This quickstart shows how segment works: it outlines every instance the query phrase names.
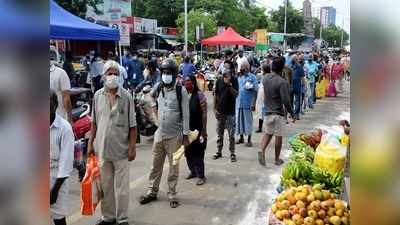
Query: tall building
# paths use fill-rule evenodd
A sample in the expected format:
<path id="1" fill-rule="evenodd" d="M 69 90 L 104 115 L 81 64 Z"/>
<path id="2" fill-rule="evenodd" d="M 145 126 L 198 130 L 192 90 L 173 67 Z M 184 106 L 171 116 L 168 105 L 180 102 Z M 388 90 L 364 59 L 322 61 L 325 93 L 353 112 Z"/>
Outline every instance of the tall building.
<path id="1" fill-rule="evenodd" d="M 320 20 L 323 27 L 327 27 L 330 25 L 335 25 L 336 19 L 336 10 L 335 8 L 330 6 L 331 7 L 321 7 L 320 12 Z"/>
<path id="2" fill-rule="evenodd" d="M 304 28 L 304 32 L 306 35 L 313 36 L 314 32 L 313 30 L 312 15 L 312 10 L 311 3 L 309 0 L 305 0 L 303 3 L 303 12 Z"/>

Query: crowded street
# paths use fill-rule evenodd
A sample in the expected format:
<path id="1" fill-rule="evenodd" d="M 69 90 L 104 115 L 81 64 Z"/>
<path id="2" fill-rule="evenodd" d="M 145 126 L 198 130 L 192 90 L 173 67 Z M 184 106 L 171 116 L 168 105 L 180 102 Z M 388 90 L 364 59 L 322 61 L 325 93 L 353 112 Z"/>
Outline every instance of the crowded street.
<path id="1" fill-rule="evenodd" d="M 251 148 L 241 145 L 237 145 L 237 163 L 233 164 L 229 161 L 228 153 L 224 152 L 223 160 L 216 161 L 212 159 L 216 146 L 216 121 L 211 110 L 208 114 L 210 119 L 208 126 L 210 140 L 206 152 L 205 161 L 207 184 L 203 186 L 196 186 L 193 181 L 183 179 L 187 176 L 188 170 L 185 162 L 181 162 L 180 169 L 178 193 L 183 206 L 176 209 L 169 208 L 165 195 L 168 189 L 165 176 L 162 181 L 160 189 L 162 194 L 160 200 L 142 207 L 138 202 L 139 197 L 147 188 L 148 173 L 151 166 L 152 154 L 151 147 L 152 141 L 143 137 L 143 143 L 137 144 L 137 159 L 130 164 L 130 181 L 129 185 L 131 194 L 129 215 L 131 224 L 140 225 L 202 225 L 206 224 L 215 225 L 261 225 L 266 223 L 267 209 L 272 204 L 272 200 L 276 193 L 276 189 L 279 183 L 282 167 L 273 165 L 273 148 L 269 147 L 267 155 L 267 167 L 261 167 L 257 161 L 257 151 L 259 147 L 260 134 L 255 134 L 254 141 L 255 145 Z M 303 119 L 287 126 L 287 137 L 305 130 L 311 130 L 317 127 L 335 130 L 339 130 L 338 121 L 350 118 L 350 82 L 346 82 L 343 96 L 318 100 L 314 110 L 306 113 Z M 99 209 L 94 216 L 82 216 L 80 212 L 79 187 L 77 171 L 74 171 L 70 205 L 71 209 L 74 213 L 67 219 L 68 224 L 77 225 L 90 225 L 96 222 L 100 212 Z M 285 162 L 291 150 L 285 137 L 282 154 Z M 164 174 L 168 174 L 168 162 L 164 167 Z M 211 93 L 207 92 L 207 97 L 211 97 Z M 213 104 L 208 102 L 209 108 Z"/>
<path id="2" fill-rule="evenodd" d="M 221 225 L 350 225 L 350 102 L 351 58 L 349 34 L 335 22 L 336 10 L 331 7 L 320 7 L 321 17 L 317 18 L 309 0 L 291 2 L 287 0 L 276 10 L 267 11 L 263 6 L 251 1 L 230 0 L 227 4 L 233 17 L 246 10 L 243 21 L 258 21 L 253 24 L 244 25 L 219 16 L 219 11 L 205 11 L 202 4 L 184 2 L 184 12 L 176 15 L 171 8 L 181 9 L 176 1 L 170 2 L 171 12 L 164 11 L 149 0 L 143 6 L 135 1 L 111 1 L 83 3 L 82 8 L 63 0 L 50 0 L 51 39 L 49 44 L 50 100 L 50 218 L 55 225 Z M 146 14 L 139 13 L 145 8 Z"/>

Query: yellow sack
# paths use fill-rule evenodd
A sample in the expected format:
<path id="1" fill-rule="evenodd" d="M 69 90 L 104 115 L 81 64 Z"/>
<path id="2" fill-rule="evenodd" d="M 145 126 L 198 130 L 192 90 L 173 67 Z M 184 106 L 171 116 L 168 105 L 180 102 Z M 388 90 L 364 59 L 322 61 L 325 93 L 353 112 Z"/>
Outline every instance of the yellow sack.
<path id="1" fill-rule="evenodd" d="M 177 165 L 183 156 L 185 151 L 185 149 L 183 145 L 181 145 L 179 149 L 175 152 L 173 154 L 173 165 Z M 191 143 L 195 140 L 197 139 L 199 132 L 198 130 L 193 130 L 195 131 L 189 131 L 188 137 L 189 139 L 189 143 Z"/>
<path id="2" fill-rule="evenodd" d="M 343 171 L 345 165 L 346 157 L 346 147 L 340 144 L 337 138 L 331 135 L 327 134 L 323 136 L 321 142 L 317 147 L 314 159 L 314 165 L 322 169 L 324 169 L 328 172 L 333 175 L 337 172 Z"/>
<path id="3" fill-rule="evenodd" d="M 324 78 L 323 79 L 321 82 L 323 87 L 324 87 L 324 92 L 326 97 L 326 93 L 328 89 L 330 83 L 328 79 Z"/>
<path id="4" fill-rule="evenodd" d="M 319 81 L 321 82 L 317 82 L 316 87 L 316 98 L 322 98 L 326 96 L 326 91 L 325 87 L 323 83 L 323 81 Z"/>

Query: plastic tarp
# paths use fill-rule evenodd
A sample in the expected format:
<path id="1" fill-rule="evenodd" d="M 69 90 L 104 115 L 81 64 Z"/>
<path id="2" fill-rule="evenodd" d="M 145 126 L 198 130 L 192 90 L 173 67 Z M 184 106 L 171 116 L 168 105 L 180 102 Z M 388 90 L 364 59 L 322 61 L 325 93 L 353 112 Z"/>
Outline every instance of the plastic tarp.
<path id="1" fill-rule="evenodd" d="M 120 40 L 120 35 L 118 30 L 99 25 L 88 21 L 78 17 L 72 14 L 61 7 L 52 0 L 50 2 L 50 39 L 65 40 L 101 40 L 116 41 Z"/>
<path id="2" fill-rule="evenodd" d="M 255 46 L 256 42 L 249 39 L 243 37 L 238 34 L 233 28 L 230 27 L 220 34 L 206 39 L 202 40 L 202 45 L 236 45 Z"/>

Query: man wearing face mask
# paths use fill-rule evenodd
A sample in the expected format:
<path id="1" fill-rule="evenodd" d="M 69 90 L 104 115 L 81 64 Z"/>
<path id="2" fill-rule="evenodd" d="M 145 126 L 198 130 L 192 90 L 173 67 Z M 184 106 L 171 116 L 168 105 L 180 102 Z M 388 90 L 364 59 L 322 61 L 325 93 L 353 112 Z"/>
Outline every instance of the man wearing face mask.
<path id="1" fill-rule="evenodd" d="M 73 170 L 74 150 L 74 137 L 71 125 L 59 115 L 55 112 L 58 106 L 58 99 L 56 93 L 52 90 L 50 90 L 50 213 L 55 225 L 66 225 L 66 217 L 68 213 L 68 197 L 69 189 L 67 181 Z"/>
<path id="2" fill-rule="evenodd" d="M 88 145 L 88 155 L 96 153 L 99 157 L 100 163 L 101 185 L 104 193 L 101 206 L 102 220 L 97 224 L 102 225 L 115 224 L 128 225 L 129 181 L 129 161 L 136 159 L 136 118 L 134 101 L 130 93 L 118 84 L 119 66 L 117 62 L 109 60 L 104 64 L 103 76 L 105 87 L 96 92 L 93 100 L 91 134 Z"/>
<path id="3" fill-rule="evenodd" d="M 189 128 L 189 99 L 188 94 L 185 88 L 176 83 L 178 71 L 178 67 L 174 60 L 167 58 L 161 64 L 162 81 L 154 88 L 151 94 L 157 101 L 157 105 L 155 109 L 158 115 L 159 126 L 154 136 L 153 153 L 153 163 L 149 178 L 149 188 L 146 194 L 141 197 L 140 204 L 146 204 L 157 199 L 165 158 L 168 157 L 169 163 L 168 185 L 169 189 L 168 196 L 171 208 L 175 208 L 180 205 L 176 197 L 176 188 L 178 180 L 178 173 L 179 165 L 173 165 L 173 153 L 176 152 L 181 145 L 188 146 L 189 144 L 188 138 Z"/>
<path id="4" fill-rule="evenodd" d="M 308 92 L 307 96 L 309 97 L 308 100 L 308 107 L 311 109 L 313 109 L 314 99 L 315 90 L 316 80 L 318 76 L 318 64 L 313 60 L 312 56 L 309 56 L 304 66 L 306 73 L 306 78 L 308 82 Z"/>
<path id="5" fill-rule="evenodd" d="M 133 53 L 133 57 L 132 58 L 128 64 L 128 79 L 131 88 L 136 88 L 136 87 L 139 83 L 143 81 L 144 77 L 143 74 L 144 68 L 145 70 L 144 65 L 142 61 L 138 59 L 138 57 L 137 53 Z"/>

